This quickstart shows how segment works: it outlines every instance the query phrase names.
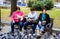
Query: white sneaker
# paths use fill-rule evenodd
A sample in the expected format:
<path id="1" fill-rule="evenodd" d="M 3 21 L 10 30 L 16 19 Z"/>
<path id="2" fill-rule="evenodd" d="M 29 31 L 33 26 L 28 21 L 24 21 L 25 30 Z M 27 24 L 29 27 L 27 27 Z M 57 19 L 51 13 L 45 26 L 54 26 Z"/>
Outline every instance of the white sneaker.
<path id="1" fill-rule="evenodd" d="M 27 38 L 27 36 L 24 37 Z"/>
<path id="2" fill-rule="evenodd" d="M 35 36 L 35 34 L 32 35 Z"/>
<path id="3" fill-rule="evenodd" d="M 31 34 L 28 35 L 31 36 Z"/>
<path id="4" fill-rule="evenodd" d="M 35 34 L 38 36 L 40 36 L 40 34 Z"/>

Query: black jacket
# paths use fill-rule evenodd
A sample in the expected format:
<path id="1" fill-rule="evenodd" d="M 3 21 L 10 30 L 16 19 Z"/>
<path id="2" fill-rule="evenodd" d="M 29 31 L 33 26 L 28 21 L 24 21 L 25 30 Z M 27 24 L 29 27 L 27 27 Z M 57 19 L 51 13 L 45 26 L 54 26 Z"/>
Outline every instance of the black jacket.
<path id="1" fill-rule="evenodd" d="M 50 23 L 50 17 L 46 12 L 46 20 L 45 18 L 46 24 Z M 42 19 L 42 14 L 41 12 L 38 18 L 39 21 L 43 20 Z"/>

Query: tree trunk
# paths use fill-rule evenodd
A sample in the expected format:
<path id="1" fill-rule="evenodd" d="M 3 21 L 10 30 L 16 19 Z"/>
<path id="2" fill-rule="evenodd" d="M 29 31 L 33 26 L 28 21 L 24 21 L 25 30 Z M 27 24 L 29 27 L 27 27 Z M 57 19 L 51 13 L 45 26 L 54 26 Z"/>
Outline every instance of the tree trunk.
<path id="1" fill-rule="evenodd" d="M 1 30 L 1 6 L 0 8 L 0 32 Z"/>
<path id="2" fill-rule="evenodd" d="M 0 8 L 0 26 L 1 24 L 1 6 Z"/>
<path id="3" fill-rule="evenodd" d="M 12 14 L 12 12 L 16 10 L 17 0 L 11 0 L 11 12 L 10 17 Z"/>

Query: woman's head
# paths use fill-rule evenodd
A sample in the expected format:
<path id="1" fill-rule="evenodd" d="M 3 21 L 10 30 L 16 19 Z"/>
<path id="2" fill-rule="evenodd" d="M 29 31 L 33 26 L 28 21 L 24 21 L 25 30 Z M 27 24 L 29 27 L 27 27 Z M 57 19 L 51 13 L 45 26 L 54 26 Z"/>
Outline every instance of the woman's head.
<path id="1" fill-rule="evenodd" d="M 42 13 L 46 13 L 46 9 L 44 9 L 43 8 Z"/>
<path id="2" fill-rule="evenodd" d="M 34 8 L 30 8 L 30 11 L 33 12 L 36 10 Z"/>
<path id="3" fill-rule="evenodd" d="M 20 11 L 20 7 L 16 7 L 16 11 Z"/>

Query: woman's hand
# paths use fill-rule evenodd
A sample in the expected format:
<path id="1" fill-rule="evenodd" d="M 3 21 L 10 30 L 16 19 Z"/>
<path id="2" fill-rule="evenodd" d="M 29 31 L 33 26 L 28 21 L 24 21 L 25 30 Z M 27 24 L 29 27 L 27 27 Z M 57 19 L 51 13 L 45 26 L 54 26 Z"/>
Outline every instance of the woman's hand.
<path id="1" fill-rule="evenodd" d="M 46 23 L 46 21 L 42 21 L 42 25 L 45 25 Z"/>
<path id="2" fill-rule="evenodd" d="M 17 14 L 17 19 L 19 19 L 23 20 L 23 17 L 18 15 Z"/>
<path id="3" fill-rule="evenodd" d="M 40 20 L 38 24 L 41 25 L 41 21 Z"/>
<path id="4" fill-rule="evenodd" d="M 29 21 L 34 21 L 31 19 L 29 19 Z"/>
<path id="5" fill-rule="evenodd" d="M 18 19 L 22 17 L 18 15 L 17 16 Z"/>
<path id="6" fill-rule="evenodd" d="M 46 21 L 43 21 L 43 23 L 46 23 Z"/>
<path id="7" fill-rule="evenodd" d="M 23 20 L 23 18 L 20 19 Z"/>
<path id="8" fill-rule="evenodd" d="M 14 23 L 15 23 L 14 19 L 13 22 Z"/>

